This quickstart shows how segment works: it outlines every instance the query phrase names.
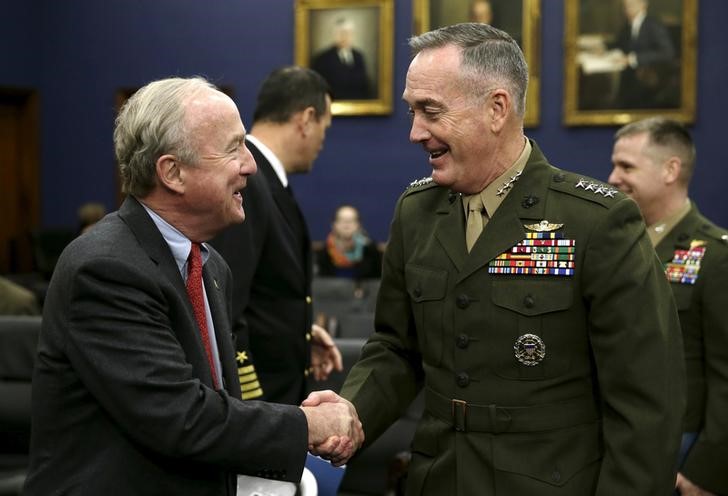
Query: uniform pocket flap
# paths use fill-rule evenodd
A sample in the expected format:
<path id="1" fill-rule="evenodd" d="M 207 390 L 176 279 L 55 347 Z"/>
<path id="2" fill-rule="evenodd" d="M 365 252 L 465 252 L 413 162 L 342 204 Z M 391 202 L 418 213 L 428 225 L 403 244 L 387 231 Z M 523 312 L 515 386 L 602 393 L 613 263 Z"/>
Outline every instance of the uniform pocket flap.
<path id="1" fill-rule="evenodd" d="M 405 273 L 407 284 L 407 290 L 411 298 L 416 302 L 439 300 L 444 298 L 447 288 L 447 278 L 448 274 L 446 270 L 429 268 L 411 264 L 407 264 L 405 268 Z"/>
<path id="2" fill-rule="evenodd" d="M 567 483 L 572 477 L 585 468 L 603 457 L 603 451 L 600 440 L 600 421 L 565 429 L 561 429 L 540 433 L 500 434 L 494 440 L 494 467 L 498 470 L 530 477 L 554 486 L 561 486 Z"/>
<path id="3" fill-rule="evenodd" d="M 537 281 L 521 280 L 493 280 L 492 302 L 496 305 L 519 313 L 527 316 L 531 316 L 568 309 L 573 303 L 573 290 L 570 281 L 548 281 L 541 279 Z"/>

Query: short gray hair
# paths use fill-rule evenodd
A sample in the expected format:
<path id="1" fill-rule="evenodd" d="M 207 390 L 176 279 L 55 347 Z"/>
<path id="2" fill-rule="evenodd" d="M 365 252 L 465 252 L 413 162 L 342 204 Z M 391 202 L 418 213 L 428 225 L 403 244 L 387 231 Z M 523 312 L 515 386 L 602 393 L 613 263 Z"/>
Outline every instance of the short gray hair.
<path id="1" fill-rule="evenodd" d="M 464 76 L 471 81 L 475 97 L 484 95 L 492 82 L 503 84 L 512 96 L 516 113 L 522 117 L 525 111 L 526 90 L 528 83 L 528 68 L 521 49 L 513 38 L 505 32 L 486 24 L 478 23 L 462 23 L 440 28 L 409 39 L 409 44 L 414 56 L 423 50 L 439 48 L 449 45 L 459 46 L 462 55 L 461 66 L 464 70 Z"/>
<path id="2" fill-rule="evenodd" d="M 686 187 L 689 183 L 694 171 L 696 152 L 692 136 L 686 127 L 677 121 L 663 117 L 657 116 L 633 122 L 622 127 L 615 132 L 614 140 L 633 135 L 646 133 L 648 137 L 648 144 L 655 148 L 657 152 L 666 155 L 675 155 L 680 158 L 682 165 L 679 180 Z"/>
<path id="3" fill-rule="evenodd" d="M 114 134 L 115 153 L 120 173 L 123 192 L 142 198 L 149 194 L 156 185 L 156 163 L 159 157 L 168 153 L 176 154 L 182 162 L 195 163 L 197 157 L 185 128 L 186 101 L 191 97 L 205 90 L 218 90 L 215 86 L 202 77 L 161 79 L 148 84 L 134 93 L 124 105 L 116 118 Z"/>

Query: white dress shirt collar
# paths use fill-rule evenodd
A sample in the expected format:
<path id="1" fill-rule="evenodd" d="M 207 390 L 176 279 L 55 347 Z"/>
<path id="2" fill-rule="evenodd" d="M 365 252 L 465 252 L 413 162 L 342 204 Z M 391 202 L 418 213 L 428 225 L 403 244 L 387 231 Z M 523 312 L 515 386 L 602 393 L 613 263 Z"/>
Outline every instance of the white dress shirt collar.
<path id="1" fill-rule="evenodd" d="M 274 153 L 274 152 L 258 139 L 248 133 L 246 139 L 255 145 L 265 158 L 268 160 L 284 188 L 288 186 L 288 181 L 285 169 L 282 163 Z"/>

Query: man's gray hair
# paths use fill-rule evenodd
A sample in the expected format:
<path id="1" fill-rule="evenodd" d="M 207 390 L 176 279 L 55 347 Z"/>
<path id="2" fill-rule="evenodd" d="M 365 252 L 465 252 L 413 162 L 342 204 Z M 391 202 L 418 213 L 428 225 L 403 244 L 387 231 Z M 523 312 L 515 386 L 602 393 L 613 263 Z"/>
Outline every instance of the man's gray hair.
<path id="1" fill-rule="evenodd" d="M 218 90 L 215 86 L 202 77 L 191 78 L 172 78 L 155 81 L 144 86 L 131 96 L 122 108 L 115 122 L 114 139 L 115 153 L 120 172 L 123 192 L 142 198 L 149 194 L 156 185 L 156 163 L 159 157 L 165 154 L 175 154 L 181 161 L 195 164 L 197 157 L 185 128 L 186 102 L 194 95 L 207 90 Z"/>
<path id="2" fill-rule="evenodd" d="M 465 79 L 469 81 L 475 96 L 484 96 L 494 83 L 503 85 L 512 96 L 516 113 L 522 117 L 525 111 L 526 90 L 528 83 L 528 68 L 522 52 L 515 40 L 505 32 L 486 24 L 478 23 L 462 23 L 440 28 L 409 39 L 409 44 L 414 56 L 424 50 L 439 48 L 449 45 L 454 45 L 460 48 L 462 58 L 461 65 Z"/>

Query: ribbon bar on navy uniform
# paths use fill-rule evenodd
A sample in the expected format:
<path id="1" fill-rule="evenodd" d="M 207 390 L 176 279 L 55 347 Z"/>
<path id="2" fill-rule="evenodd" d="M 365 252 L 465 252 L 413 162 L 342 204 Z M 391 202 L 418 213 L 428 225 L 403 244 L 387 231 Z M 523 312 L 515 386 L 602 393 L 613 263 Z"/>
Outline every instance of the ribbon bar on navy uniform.
<path id="1" fill-rule="evenodd" d="M 532 432 L 569 427 L 576 424 L 593 422 L 599 420 L 601 416 L 592 398 L 580 398 L 563 402 L 526 407 L 501 407 L 493 404 L 489 405 L 472 404 L 460 399 L 450 399 L 427 387 L 425 387 L 425 412 L 430 414 L 452 426 L 457 432 L 483 432 L 494 433 L 517 432 Z"/>

